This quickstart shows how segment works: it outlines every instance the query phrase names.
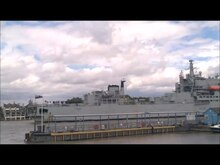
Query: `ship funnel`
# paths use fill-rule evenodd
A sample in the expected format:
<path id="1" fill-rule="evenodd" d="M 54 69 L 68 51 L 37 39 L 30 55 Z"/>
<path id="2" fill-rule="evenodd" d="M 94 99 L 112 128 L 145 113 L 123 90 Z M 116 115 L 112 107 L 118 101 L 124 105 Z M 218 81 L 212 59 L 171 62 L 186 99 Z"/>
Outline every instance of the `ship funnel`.
<path id="1" fill-rule="evenodd" d="M 124 95 L 124 82 L 126 82 L 125 79 L 122 79 L 121 82 L 121 93 L 119 94 Z"/>

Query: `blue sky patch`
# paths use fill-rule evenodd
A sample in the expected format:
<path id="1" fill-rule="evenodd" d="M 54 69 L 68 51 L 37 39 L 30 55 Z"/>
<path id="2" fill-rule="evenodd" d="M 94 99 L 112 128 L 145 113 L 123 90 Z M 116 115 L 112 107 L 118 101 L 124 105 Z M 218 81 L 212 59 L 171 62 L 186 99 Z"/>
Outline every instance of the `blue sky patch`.
<path id="1" fill-rule="evenodd" d="M 188 35 L 181 38 L 181 40 L 189 41 L 196 38 L 200 37 L 200 35 L 196 34 L 192 35 Z"/>
<path id="2" fill-rule="evenodd" d="M 88 69 L 92 69 L 98 67 L 94 65 L 82 64 L 71 64 L 67 66 L 70 68 L 76 70 Z"/>
<path id="3" fill-rule="evenodd" d="M 20 51 L 22 52 L 25 51 L 25 47 L 22 45 L 17 45 L 15 48 Z"/>
<path id="4" fill-rule="evenodd" d="M 219 40 L 219 31 L 217 29 L 211 28 L 206 28 L 202 29 L 202 30 L 200 34 L 200 37 L 205 38 L 209 38 L 215 40 Z"/>
<path id="5" fill-rule="evenodd" d="M 202 57 L 194 56 L 190 56 L 193 58 L 191 59 L 198 62 L 201 61 L 206 61 L 210 60 L 211 57 Z"/>
<path id="6" fill-rule="evenodd" d="M 200 32 L 195 32 L 195 34 L 182 37 L 181 39 L 187 41 L 189 41 L 196 38 L 203 38 L 208 39 L 219 40 L 219 33 L 218 29 L 212 28 L 205 27 L 207 28 L 203 28 Z"/>
<path id="7" fill-rule="evenodd" d="M 177 61 L 179 62 L 175 61 L 173 62 L 171 61 L 170 60 L 168 64 L 167 62 L 167 67 L 172 67 L 178 69 L 179 71 L 184 70 L 188 68 L 189 64 L 188 62 L 186 63 L 182 61 Z M 187 58 L 187 60 L 191 59 L 192 58 Z"/>
<path id="8" fill-rule="evenodd" d="M 34 56 L 34 58 L 35 60 L 40 61 L 41 61 L 40 58 L 36 53 Z"/>
<path id="9" fill-rule="evenodd" d="M 1 42 L 0 50 L 1 48 L 1 50 L 5 48 L 7 44 L 5 42 Z"/>
<path id="10" fill-rule="evenodd" d="M 47 27 L 59 25 L 63 22 L 55 21 L 4 21 L 4 24 L 2 25 L 7 26 L 12 26 L 16 25 L 27 26 L 49 26 Z"/>
<path id="11" fill-rule="evenodd" d="M 182 45 L 184 44 L 180 44 L 178 45 L 174 45 L 167 51 L 172 52 L 174 52 L 185 48 L 187 46 Z"/>

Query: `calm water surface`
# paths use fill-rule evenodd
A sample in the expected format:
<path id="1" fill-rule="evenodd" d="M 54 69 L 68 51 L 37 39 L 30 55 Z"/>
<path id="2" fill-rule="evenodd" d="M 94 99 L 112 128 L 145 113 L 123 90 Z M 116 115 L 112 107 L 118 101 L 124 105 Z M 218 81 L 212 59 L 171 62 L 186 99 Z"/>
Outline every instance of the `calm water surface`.
<path id="1" fill-rule="evenodd" d="M 220 133 L 204 132 L 183 132 L 181 133 L 175 133 L 157 134 L 139 135 L 135 136 L 117 137 L 113 138 L 95 139 L 86 140 L 70 142 L 64 142 L 60 144 L 220 144 Z M 0 143 L 3 144 L 24 144 L 24 140 L 25 134 L 26 133 L 33 130 L 34 126 L 34 122 L 31 120 L 28 120 L 24 121 L 0 121 Z"/>

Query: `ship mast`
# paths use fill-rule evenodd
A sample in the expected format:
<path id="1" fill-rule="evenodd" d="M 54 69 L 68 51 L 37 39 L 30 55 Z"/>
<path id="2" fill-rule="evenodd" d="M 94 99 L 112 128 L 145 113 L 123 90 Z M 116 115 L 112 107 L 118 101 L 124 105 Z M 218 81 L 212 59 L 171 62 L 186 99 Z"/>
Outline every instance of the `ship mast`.
<path id="1" fill-rule="evenodd" d="M 190 64 L 190 69 L 189 67 L 190 71 L 190 75 L 189 76 L 191 88 L 191 94 L 193 95 L 194 88 L 195 84 L 194 78 L 195 78 L 194 74 L 193 61 L 194 60 L 189 60 Z"/>

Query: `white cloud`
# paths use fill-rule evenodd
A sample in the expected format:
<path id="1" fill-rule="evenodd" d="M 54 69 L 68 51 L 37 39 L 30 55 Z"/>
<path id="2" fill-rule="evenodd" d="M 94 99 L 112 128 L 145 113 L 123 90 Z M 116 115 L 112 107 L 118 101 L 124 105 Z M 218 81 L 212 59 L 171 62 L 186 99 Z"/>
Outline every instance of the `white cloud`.
<path id="1" fill-rule="evenodd" d="M 122 22 L 114 25 L 113 40 L 113 44 L 118 44 L 122 43 L 126 44 L 134 40 L 146 41 L 154 39 L 160 40 L 161 39 L 169 39 L 167 38 L 174 39 L 179 38 L 189 33 L 187 28 L 183 26 L 177 24 L 173 24 L 168 22 L 142 22 L 137 21 L 133 22 L 125 22 L 127 23 Z"/>
<path id="2" fill-rule="evenodd" d="M 154 93 L 161 94 L 165 92 L 171 92 L 174 88 L 174 84 L 178 79 L 179 71 L 187 67 L 189 58 L 195 59 L 195 63 L 204 74 L 208 75 L 211 69 L 217 71 L 219 64 L 217 59 L 219 55 L 219 42 L 210 38 L 203 38 L 197 34 L 204 28 L 219 28 L 218 22 L 180 22 L 154 21 L 150 22 L 144 21 L 133 21 L 127 22 L 121 21 L 103 22 L 97 21 L 91 22 L 87 21 L 83 22 L 73 21 L 75 22 L 56 22 L 56 26 L 53 26 L 53 22 L 47 22 L 44 25 L 37 21 L 35 26 L 21 25 L 12 25 L 2 24 L 2 42 L 4 46 L 1 50 L 1 69 L 2 93 L 3 95 L 23 92 L 24 97 L 23 99 L 36 93 L 43 94 L 48 97 L 65 97 L 80 96 L 93 90 L 106 90 L 108 84 L 119 84 L 122 78 L 126 78 L 126 92 L 130 94 L 140 93 L 146 95 Z M 190 40 L 184 40 L 182 37 L 196 35 Z M 196 61 L 202 58 L 206 58 L 206 61 Z M 79 68 L 70 67 L 77 64 Z"/>

